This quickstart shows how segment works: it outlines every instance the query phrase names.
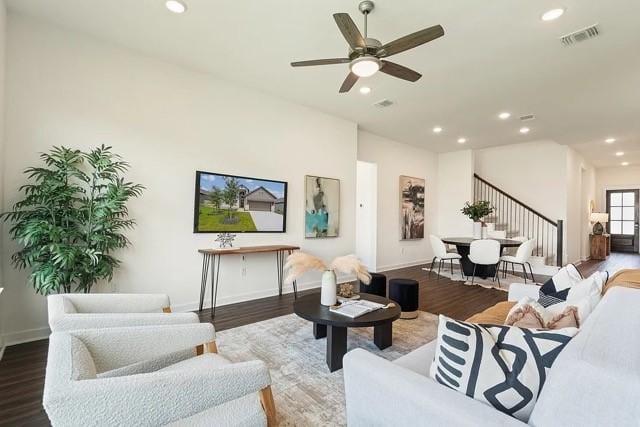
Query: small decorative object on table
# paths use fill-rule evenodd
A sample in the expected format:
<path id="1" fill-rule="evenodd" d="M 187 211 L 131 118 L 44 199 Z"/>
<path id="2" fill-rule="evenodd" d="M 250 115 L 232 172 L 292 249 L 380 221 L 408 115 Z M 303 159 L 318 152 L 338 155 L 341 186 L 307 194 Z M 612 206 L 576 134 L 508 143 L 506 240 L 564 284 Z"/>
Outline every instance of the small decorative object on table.
<path id="1" fill-rule="evenodd" d="M 482 228 L 486 226 L 483 220 L 485 217 L 493 213 L 494 209 L 491 205 L 490 202 L 485 200 L 486 201 L 478 201 L 472 204 L 466 202 L 464 207 L 460 210 L 463 214 L 471 219 L 474 223 L 473 234 L 473 238 L 478 239 L 483 238 Z"/>
<path id="2" fill-rule="evenodd" d="M 235 240 L 235 234 L 229 233 L 220 233 L 215 240 L 215 241 L 219 242 L 219 248 L 221 249 L 232 248 L 233 246 L 233 240 Z"/>
<path id="3" fill-rule="evenodd" d="M 290 284 L 307 272 L 314 270 L 323 271 L 321 293 L 321 304 L 327 306 L 335 305 L 337 300 L 336 270 L 346 274 L 355 273 L 358 279 L 366 283 L 370 283 L 371 277 L 364 266 L 355 255 L 349 255 L 335 258 L 330 264 L 325 263 L 322 259 L 303 252 L 297 252 L 290 255 L 287 260 L 285 267 L 288 273 L 284 283 Z"/>
<path id="4" fill-rule="evenodd" d="M 608 223 L 609 217 L 609 213 L 602 213 L 594 212 L 590 214 L 590 222 L 594 223 L 593 230 L 593 235 L 602 235 L 604 232 L 604 224 Z"/>
<path id="5" fill-rule="evenodd" d="M 347 301 L 357 300 L 361 297 L 359 295 L 354 293 L 354 289 L 352 284 L 348 283 L 340 284 L 337 300 L 341 303 Z"/>

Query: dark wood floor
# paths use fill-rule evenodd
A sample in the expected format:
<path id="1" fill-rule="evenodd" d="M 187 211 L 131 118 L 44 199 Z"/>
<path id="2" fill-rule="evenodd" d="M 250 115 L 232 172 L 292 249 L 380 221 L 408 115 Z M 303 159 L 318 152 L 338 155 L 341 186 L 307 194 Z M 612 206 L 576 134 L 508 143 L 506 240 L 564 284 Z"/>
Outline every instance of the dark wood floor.
<path id="1" fill-rule="evenodd" d="M 0 364 L 0 425 L 23 426 L 45 426 L 49 424 L 41 404 L 48 344 L 47 339 L 8 347 Z M 443 314 L 461 320 L 506 299 L 506 293 L 496 290 L 465 286 L 434 274 L 430 278 L 419 266 L 386 272 L 388 278 L 400 277 L 417 279 L 420 284 L 420 309 L 437 314 Z M 215 326 L 217 330 L 223 330 L 293 313 L 293 295 L 288 294 L 281 297 L 270 297 L 252 301 L 219 307 L 216 312 Z M 640 255 L 613 254 L 606 262 L 588 261 L 578 267 L 585 276 L 597 270 L 606 270 L 612 273 L 623 268 L 640 268 Z M 202 322 L 211 322 L 210 312 L 206 310 L 199 315 Z M 303 293 L 318 292 L 312 290 Z"/>

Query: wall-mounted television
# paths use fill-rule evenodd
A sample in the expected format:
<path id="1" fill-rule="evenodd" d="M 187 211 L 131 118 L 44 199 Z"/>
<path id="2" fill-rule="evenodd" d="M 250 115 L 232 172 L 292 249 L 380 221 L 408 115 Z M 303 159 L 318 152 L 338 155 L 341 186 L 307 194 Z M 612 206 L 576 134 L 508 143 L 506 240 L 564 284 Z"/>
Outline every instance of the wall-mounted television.
<path id="1" fill-rule="evenodd" d="M 282 233 L 286 231 L 287 195 L 287 182 L 207 172 L 197 171 L 195 188 L 194 233 Z"/>

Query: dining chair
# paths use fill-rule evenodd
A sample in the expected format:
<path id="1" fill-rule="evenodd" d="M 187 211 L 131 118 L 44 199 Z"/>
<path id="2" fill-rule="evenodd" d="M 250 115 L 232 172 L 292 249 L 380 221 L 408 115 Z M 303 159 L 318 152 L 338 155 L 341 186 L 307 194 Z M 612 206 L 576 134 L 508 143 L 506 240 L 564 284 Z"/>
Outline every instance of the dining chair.
<path id="1" fill-rule="evenodd" d="M 503 272 L 503 277 L 506 277 L 507 264 L 511 264 L 513 273 L 515 276 L 515 265 L 521 265 L 524 275 L 525 285 L 527 282 L 527 275 L 526 266 L 528 265 L 531 278 L 535 283 L 535 280 L 529 260 L 536 242 L 536 239 L 529 239 L 521 244 L 518 248 L 515 255 L 505 255 L 500 257 L 500 261 L 504 263 Z"/>
<path id="2" fill-rule="evenodd" d="M 510 255 L 515 256 L 515 255 L 517 251 L 518 247 L 506 247 L 508 248 L 504 248 L 503 253 L 505 255 Z M 525 236 L 519 235 L 520 236 L 510 237 L 509 239 L 523 243 L 528 240 L 529 240 L 529 238 Z"/>
<path id="3" fill-rule="evenodd" d="M 474 265 L 473 269 L 472 284 L 474 284 L 475 274 L 477 265 L 481 265 L 486 266 L 495 265 L 495 273 L 493 279 L 494 283 L 497 277 L 499 288 L 500 286 L 500 279 L 498 274 L 500 261 L 501 248 L 500 241 L 489 239 L 482 239 L 480 240 L 475 240 L 471 243 L 468 258 Z"/>
<path id="4" fill-rule="evenodd" d="M 451 273 L 453 277 L 453 260 L 457 260 L 460 266 L 461 275 L 464 279 L 464 274 L 461 262 L 461 255 L 457 253 L 453 252 L 448 252 L 446 247 L 443 241 L 438 237 L 434 235 L 430 235 L 430 239 L 431 245 L 434 255 L 429 272 L 429 277 L 433 270 L 434 263 L 439 260 L 438 276 L 439 277 L 443 262 L 450 261 Z"/>

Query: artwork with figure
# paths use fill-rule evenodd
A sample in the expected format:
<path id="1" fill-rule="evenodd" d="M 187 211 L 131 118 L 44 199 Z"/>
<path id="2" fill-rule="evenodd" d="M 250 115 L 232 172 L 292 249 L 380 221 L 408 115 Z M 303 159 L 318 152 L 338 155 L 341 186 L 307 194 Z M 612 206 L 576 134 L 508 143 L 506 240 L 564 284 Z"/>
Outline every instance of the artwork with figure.
<path id="1" fill-rule="evenodd" d="M 339 233 L 340 199 L 340 181 L 336 179 L 313 176 L 305 176 L 305 238 L 337 237 Z"/>
<path id="2" fill-rule="evenodd" d="M 425 180 L 421 178 L 417 178 L 405 176 L 400 176 L 400 232 L 401 240 L 405 240 L 420 239 L 424 238 L 424 219 L 425 197 Z"/>

